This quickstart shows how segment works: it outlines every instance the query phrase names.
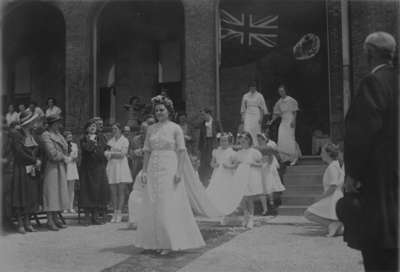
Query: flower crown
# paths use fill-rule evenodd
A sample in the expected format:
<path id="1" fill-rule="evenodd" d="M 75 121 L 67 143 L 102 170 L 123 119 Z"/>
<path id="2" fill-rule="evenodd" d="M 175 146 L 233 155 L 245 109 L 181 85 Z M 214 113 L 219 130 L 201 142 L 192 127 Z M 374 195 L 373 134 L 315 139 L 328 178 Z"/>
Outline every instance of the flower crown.
<path id="1" fill-rule="evenodd" d="M 169 107 L 173 108 L 173 104 L 172 100 L 167 97 L 166 97 L 162 95 L 158 95 L 156 96 L 151 99 L 151 104 L 152 102 L 153 106 L 157 104 L 163 104 Z"/>
<path id="2" fill-rule="evenodd" d="M 233 137 L 233 134 L 230 132 L 221 132 L 223 133 L 218 133 L 216 134 L 216 138 L 219 139 L 222 137 L 226 136 L 229 137 Z"/>

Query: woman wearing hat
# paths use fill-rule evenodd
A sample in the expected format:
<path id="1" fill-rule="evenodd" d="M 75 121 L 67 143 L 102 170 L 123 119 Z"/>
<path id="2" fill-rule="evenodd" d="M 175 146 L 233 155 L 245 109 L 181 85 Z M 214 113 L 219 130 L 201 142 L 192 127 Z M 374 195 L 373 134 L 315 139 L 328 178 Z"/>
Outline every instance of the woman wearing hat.
<path id="1" fill-rule="evenodd" d="M 32 131 L 34 124 L 39 116 L 29 111 L 23 111 L 20 116 L 20 129 L 11 131 L 11 149 L 14 155 L 14 162 L 12 183 L 11 193 L 12 191 L 12 206 L 16 214 L 18 225 L 18 232 L 23 234 L 27 231 L 31 232 L 35 231 L 30 222 L 29 218 L 31 213 L 35 212 L 39 204 L 39 170 L 42 163 L 39 157 L 39 146 L 33 135 Z"/>
<path id="2" fill-rule="evenodd" d="M 96 121 L 92 119 L 84 126 L 85 133 L 80 142 L 81 149 L 80 182 L 80 205 L 85 211 L 86 219 L 84 224 L 88 225 L 91 223 L 96 224 L 102 224 L 98 219 L 99 212 L 105 209 L 108 203 L 109 197 L 109 187 L 107 179 L 106 170 L 107 160 L 105 156 L 105 151 L 107 150 L 107 146 L 105 137 L 100 137 L 97 133 L 97 128 Z"/>
<path id="3" fill-rule="evenodd" d="M 48 126 L 47 130 L 42 135 L 42 139 L 46 155 L 46 163 L 44 172 L 43 191 L 43 208 L 47 213 L 49 230 L 55 231 L 66 226 L 57 220 L 57 213 L 69 208 L 69 199 L 67 183 L 67 164 L 70 160 L 68 153 L 68 144 L 60 132 L 62 118 L 57 115 L 51 115 L 46 118 Z"/>

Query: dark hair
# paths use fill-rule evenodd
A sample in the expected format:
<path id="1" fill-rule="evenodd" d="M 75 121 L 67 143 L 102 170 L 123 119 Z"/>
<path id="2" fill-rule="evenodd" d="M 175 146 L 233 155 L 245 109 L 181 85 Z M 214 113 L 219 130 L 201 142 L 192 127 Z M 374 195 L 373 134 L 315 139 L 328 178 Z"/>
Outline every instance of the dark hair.
<path id="1" fill-rule="evenodd" d="M 117 122 L 112 125 L 113 126 L 117 127 L 122 133 L 122 127 L 120 123 Z"/>
<path id="2" fill-rule="evenodd" d="M 57 105 L 57 102 L 55 98 L 53 97 L 49 97 L 47 100 L 47 105 L 49 101 L 52 100 L 54 105 Z"/>
<path id="3" fill-rule="evenodd" d="M 174 109 L 172 105 L 164 101 L 158 101 L 154 103 L 153 104 L 153 112 L 155 115 L 155 110 L 158 105 L 163 105 L 167 110 L 169 114 L 169 118 L 173 118 L 175 114 Z"/>
<path id="4" fill-rule="evenodd" d="M 329 143 L 329 144 L 325 146 L 325 151 L 331 159 L 336 160 L 337 160 L 341 151 L 341 150 L 340 146 Z"/>
<path id="5" fill-rule="evenodd" d="M 248 83 L 248 87 L 257 87 L 258 86 L 257 82 L 258 84 L 257 80 L 252 80 Z"/>
<path id="6" fill-rule="evenodd" d="M 38 105 L 37 102 L 33 101 L 32 102 L 31 100 L 30 105 L 34 105 L 36 107 Z"/>
<path id="7" fill-rule="evenodd" d="M 278 85 L 278 89 L 282 87 L 283 88 L 284 88 L 286 92 L 287 90 L 287 86 L 285 85 L 287 84 L 281 83 Z"/>
<path id="8" fill-rule="evenodd" d="M 131 103 L 135 100 L 139 100 L 141 99 L 137 96 L 132 96 L 131 98 L 130 96 L 129 103 L 129 104 L 133 104 Z"/>
<path id="9" fill-rule="evenodd" d="M 252 146 L 253 146 L 253 140 L 252 135 L 248 132 L 246 131 L 242 133 L 241 136 L 247 138 L 249 142 L 249 145 Z"/>
<path id="10" fill-rule="evenodd" d="M 85 124 L 84 129 L 84 133 L 86 134 L 89 127 L 94 124 L 96 125 L 96 129 L 97 129 L 97 125 L 95 120 L 92 119 L 90 120 Z"/>
<path id="11" fill-rule="evenodd" d="M 204 112 L 211 115 L 212 114 L 212 110 L 211 109 L 206 107 L 206 108 L 203 109 L 203 113 Z"/>

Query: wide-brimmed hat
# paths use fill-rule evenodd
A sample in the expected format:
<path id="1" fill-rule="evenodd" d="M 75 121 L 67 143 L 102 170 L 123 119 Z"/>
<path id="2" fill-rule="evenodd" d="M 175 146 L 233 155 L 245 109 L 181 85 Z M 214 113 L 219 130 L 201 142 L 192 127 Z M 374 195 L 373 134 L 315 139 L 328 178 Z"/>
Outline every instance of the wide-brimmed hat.
<path id="1" fill-rule="evenodd" d="M 46 119 L 47 124 L 50 125 L 62 120 L 63 119 L 60 115 L 56 114 L 54 115 L 49 115 Z"/>
<path id="2" fill-rule="evenodd" d="M 32 113 L 29 109 L 22 112 L 21 111 L 20 118 L 20 126 L 25 126 L 27 125 L 39 117 L 38 114 L 34 113 Z"/>

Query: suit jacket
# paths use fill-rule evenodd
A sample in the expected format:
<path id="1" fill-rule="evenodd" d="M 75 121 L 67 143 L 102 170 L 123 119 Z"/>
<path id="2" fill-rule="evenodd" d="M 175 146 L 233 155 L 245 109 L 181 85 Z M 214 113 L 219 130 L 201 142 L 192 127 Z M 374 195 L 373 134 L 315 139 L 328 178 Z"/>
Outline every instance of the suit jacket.
<path id="1" fill-rule="evenodd" d="M 360 232 L 361 238 L 361 248 L 398 248 L 398 178 L 398 124 L 398 74 L 392 66 L 387 65 L 365 76 L 360 83 L 356 96 L 354 97 L 345 121 L 345 134 L 344 145 L 345 167 L 346 174 L 360 181 L 361 185 L 360 195 L 361 209 L 361 215 L 360 222 L 363 227 Z"/>
<path id="2" fill-rule="evenodd" d="M 199 150 L 203 150 L 202 149 L 205 143 L 206 138 L 206 128 L 205 123 L 206 125 L 206 121 L 202 121 L 200 124 L 199 128 L 200 128 L 199 146 Z M 215 138 L 216 134 L 220 132 L 221 132 L 221 127 L 219 122 L 218 121 L 214 119 L 212 123 L 212 138 L 216 139 Z"/>

